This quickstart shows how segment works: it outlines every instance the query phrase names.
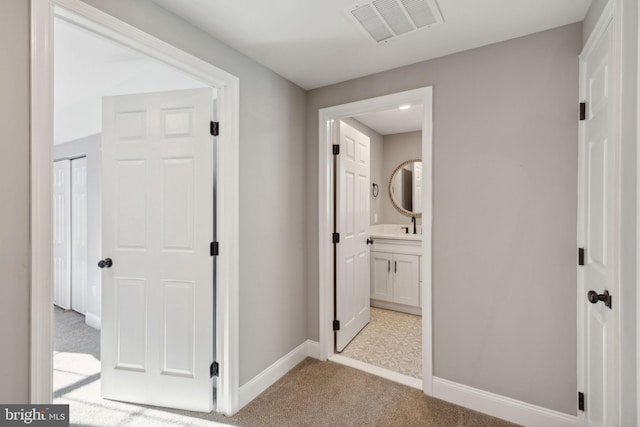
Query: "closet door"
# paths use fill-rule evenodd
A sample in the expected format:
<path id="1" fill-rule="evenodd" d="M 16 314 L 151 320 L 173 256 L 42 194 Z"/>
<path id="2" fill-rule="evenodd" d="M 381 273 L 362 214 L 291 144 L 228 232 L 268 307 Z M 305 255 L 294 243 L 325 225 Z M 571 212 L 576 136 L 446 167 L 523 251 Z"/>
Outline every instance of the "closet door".
<path id="1" fill-rule="evenodd" d="M 86 157 L 71 160 L 71 276 L 71 308 L 80 313 L 85 314 L 86 308 L 87 270 L 87 180 Z"/>
<path id="2" fill-rule="evenodd" d="M 70 179 L 70 161 L 66 159 L 54 162 L 53 171 L 53 285 L 54 303 L 63 309 L 67 309 L 71 308 L 71 266 L 70 221 L 71 209 L 70 194 L 71 190 Z"/>

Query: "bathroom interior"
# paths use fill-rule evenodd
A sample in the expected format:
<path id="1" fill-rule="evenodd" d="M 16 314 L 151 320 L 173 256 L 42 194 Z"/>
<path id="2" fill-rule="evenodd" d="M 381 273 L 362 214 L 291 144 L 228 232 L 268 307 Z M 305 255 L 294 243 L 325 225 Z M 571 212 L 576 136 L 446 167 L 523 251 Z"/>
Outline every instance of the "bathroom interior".
<path id="1" fill-rule="evenodd" d="M 369 229 L 370 281 L 370 321 L 342 351 L 340 355 L 386 370 L 417 379 L 422 379 L 422 314 L 421 301 L 422 275 L 420 270 L 422 251 L 422 188 L 423 181 L 422 156 L 422 105 L 403 105 L 391 110 L 380 111 L 343 119 L 344 123 L 370 137 Z"/>

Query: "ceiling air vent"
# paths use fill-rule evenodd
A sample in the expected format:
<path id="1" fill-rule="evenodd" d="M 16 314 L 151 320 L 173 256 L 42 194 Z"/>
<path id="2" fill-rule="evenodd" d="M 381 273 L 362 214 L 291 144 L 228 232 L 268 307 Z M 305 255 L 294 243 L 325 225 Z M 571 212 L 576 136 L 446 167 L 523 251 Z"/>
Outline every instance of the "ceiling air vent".
<path id="1" fill-rule="evenodd" d="M 360 3 L 348 9 L 348 13 L 360 26 L 368 34 L 377 42 L 386 42 L 397 37 L 423 28 L 427 28 L 444 21 L 435 0 L 375 0 L 367 3 Z"/>

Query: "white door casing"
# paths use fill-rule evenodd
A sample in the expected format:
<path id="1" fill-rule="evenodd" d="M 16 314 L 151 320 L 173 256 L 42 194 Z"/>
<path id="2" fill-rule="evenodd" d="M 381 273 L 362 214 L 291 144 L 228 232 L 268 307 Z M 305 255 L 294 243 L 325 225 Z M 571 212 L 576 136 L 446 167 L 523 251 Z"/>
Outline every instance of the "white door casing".
<path id="1" fill-rule="evenodd" d="M 83 2 L 75 0 L 31 0 L 31 57 L 30 186 L 31 215 L 30 222 L 31 249 L 30 256 L 30 322 L 29 403 L 47 404 L 52 402 L 53 337 L 52 234 L 52 174 L 53 96 L 53 20 L 59 17 L 79 25 L 94 34 L 108 37 L 196 78 L 217 91 L 216 103 L 221 130 L 217 140 L 217 212 L 216 221 L 219 226 L 217 237 L 223 248 L 216 259 L 217 295 L 216 351 L 220 372 L 217 383 L 216 411 L 232 416 L 239 408 L 239 370 L 238 366 L 239 342 L 239 200 L 239 105 L 240 79 L 233 75 Z"/>
<path id="2" fill-rule="evenodd" d="M 71 216 L 71 205 L 70 198 L 71 190 L 70 177 L 71 173 L 70 160 L 65 159 L 54 162 L 53 167 L 53 268 L 53 303 L 64 309 L 71 309 L 71 232 L 70 228 Z"/>
<path id="3" fill-rule="evenodd" d="M 584 265 L 578 267 L 578 389 L 584 394 L 585 408 L 578 413 L 583 424 L 591 426 L 618 426 L 618 347 L 617 314 L 619 310 L 618 291 L 618 256 L 619 234 L 618 229 L 619 201 L 619 136 L 616 131 L 617 111 L 617 91 L 613 24 L 609 20 L 586 46 L 580 58 L 580 86 L 581 98 L 586 104 L 586 117 L 580 124 L 579 155 L 578 226 L 578 246 L 584 249 Z M 592 303 L 587 299 L 590 290 L 602 295 L 608 290 L 612 299 L 611 309 L 602 301 Z"/>
<path id="4" fill-rule="evenodd" d="M 113 267 L 103 269 L 102 302 L 102 394 L 104 398 L 189 410 L 208 412 L 213 409 L 213 383 L 208 369 L 213 360 L 213 262 L 209 252 L 213 234 L 213 151 L 209 125 L 212 115 L 212 93 L 210 88 L 103 98 L 102 182 L 103 186 L 103 222 L 102 257 L 113 259 Z"/>
<path id="5" fill-rule="evenodd" d="M 341 152 L 337 157 L 337 174 L 336 181 L 338 192 L 336 199 L 336 229 L 341 237 L 336 249 L 336 314 L 341 326 L 336 333 L 336 351 L 342 351 L 361 329 L 368 324 L 370 317 L 370 256 L 367 241 L 369 234 L 369 220 L 370 200 L 369 196 L 370 166 L 370 141 L 367 136 L 340 121 L 338 138 Z"/>
<path id="6" fill-rule="evenodd" d="M 71 160 L 71 277 L 71 309 L 85 315 L 86 307 L 87 277 L 88 260 L 87 255 L 88 246 L 87 219 L 87 161 L 86 156 Z"/>
<path id="7" fill-rule="evenodd" d="M 318 238 L 318 279 L 319 287 L 318 312 L 320 351 L 320 360 L 327 360 L 335 355 L 335 333 L 332 327 L 332 321 L 335 317 L 334 302 L 336 296 L 334 287 L 335 265 L 334 246 L 331 241 L 331 235 L 335 228 L 335 202 L 333 197 L 335 186 L 335 170 L 332 146 L 335 142 L 331 125 L 340 119 L 370 112 L 396 108 L 401 104 L 423 105 L 422 124 L 423 202 L 422 226 L 423 234 L 420 272 L 422 279 L 420 295 L 422 311 L 422 353 L 423 357 L 422 388 L 427 395 L 434 395 L 432 339 L 432 290 L 431 247 L 433 191 L 432 184 L 432 149 L 433 119 L 432 115 L 433 95 L 433 87 L 423 87 L 410 90 L 323 108 L 318 111 L 319 124 L 318 131 L 318 212 L 319 219 Z"/>

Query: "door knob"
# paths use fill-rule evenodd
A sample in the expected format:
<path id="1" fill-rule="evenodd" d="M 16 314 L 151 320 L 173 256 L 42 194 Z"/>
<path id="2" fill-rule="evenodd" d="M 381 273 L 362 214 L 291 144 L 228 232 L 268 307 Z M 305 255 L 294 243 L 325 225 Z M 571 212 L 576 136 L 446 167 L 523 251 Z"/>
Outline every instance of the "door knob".
<path id="1" fill-rule="evenodd" d="M 366 243 L 368 244 L 372 244 L 374 243 L 373 239 L 367 238 Z"/>
<path id="2" fill-rule="evenodd" d="M 605 290 L 603 294 L 599 294 L 596 292 L 592 290 L 591 289 L 588 293 L 588 298 L 589 302 L 595 304 L 600 301 L 603 301 L 607 307 L 611 309 L 612 307 L 612 301 L 611 303 L 612 298 L 607 290 Z"/>
<path id="3" fill-rule="evenodd" d="M 113 264 L 112 260 L 109 258 L 105 258 L 104 260 L 100 260 L 98 263 L 98 267 L 102 269 L 103 268 L 110 268 Z"/>

